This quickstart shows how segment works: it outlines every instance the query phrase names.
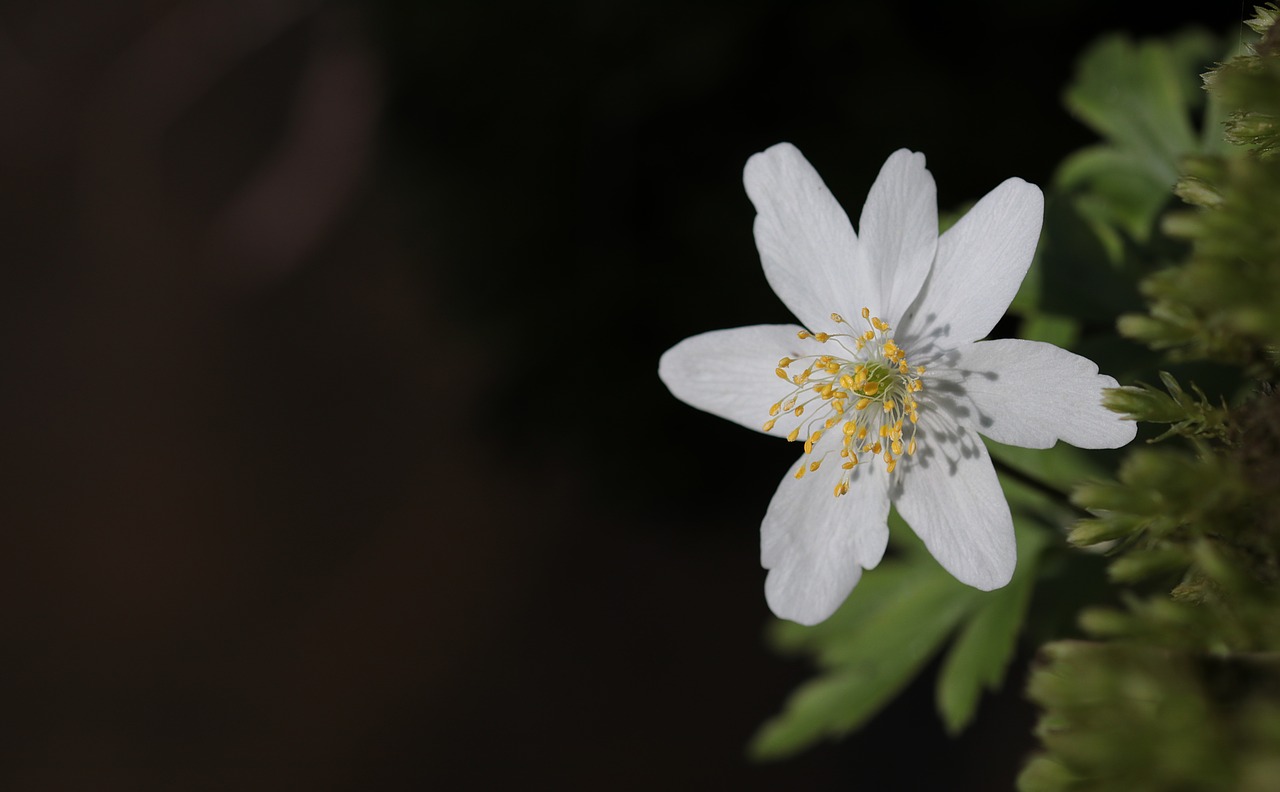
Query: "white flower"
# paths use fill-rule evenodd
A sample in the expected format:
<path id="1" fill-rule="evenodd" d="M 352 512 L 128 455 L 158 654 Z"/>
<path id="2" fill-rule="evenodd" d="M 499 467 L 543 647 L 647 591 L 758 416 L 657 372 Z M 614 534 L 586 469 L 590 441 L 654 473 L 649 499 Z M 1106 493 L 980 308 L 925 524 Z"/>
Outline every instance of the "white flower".
<path id="1" fill-rule="evenodd" d="M 1060 439 L 1083 448 L 1117 448 L 1133 439 L 1137 427 L 1102 407 L 1102 390 L 1118 384 L 1089 360 L 1049 344 L 1024 340 L 983 340 L 1006 310 L 1030 265 L 1043 217 L 1041 190 L 1017 178 L 1008 179 L 977 203 L 956 225 L 939 238 L 934 183 L 921 154 L 900 150 L 889 157 L 869 193 L 856 234 L 847 216 L 798 149 L 784 142 L 750 158 L 744 172 L 745 187 L 757 211 L 754 232 L 766 277 L 775 292 L 804 325 L 762 325 L 710 332 L 684 340 L 662 355 L 658 375 L 678 399 L 737 423 L 805 443 L 805 453 L 776 490 L 762 524 L 762 565 L 769 570 L 765 595 L 774 614 L 808 625 L 823 621 L 842 603 L 866 569 L 877 567 L 887 546 L 887 518 L 891 501 L 941 565 L 960 581 L 987 591 L 1007 584 L 1017 561 L 1011 516 L 984 444 L 975 431 L 1001 443 L 1046 449 Z"/>

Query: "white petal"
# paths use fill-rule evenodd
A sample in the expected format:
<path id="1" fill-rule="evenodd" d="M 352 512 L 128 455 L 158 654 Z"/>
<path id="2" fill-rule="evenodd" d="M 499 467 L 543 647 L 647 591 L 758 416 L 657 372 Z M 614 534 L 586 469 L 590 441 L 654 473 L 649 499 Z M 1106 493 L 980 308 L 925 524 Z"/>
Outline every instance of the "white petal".
<path id="1" fill-rule="evenodd" d="M 804 455 L 777 488 L 762 524 L 761 565 L 770 570 L 766 582 L 766 599 L 775 615 L 811 626 L 826 619 L 840 606 L 859 579 L 862 569 L 874 568 L 882 559 L 888 539 L 887 518 L 889 507 L 886 474 L 869 462 L 856 466 L 848 493 L 838 498 L 832 493 L 841 473 L 838 441 L 825 438 L 812 455 Z M 821 467 L 798 480 L 793 476 L 799 465 L 811 462 L 826 450 L 823 445 L 833 451 Z"/>
<path id="2" fill-rule="evenodd" d="M 751 157 L 744 168 L 744 187 L 758 212 L 753 230 L 765 274 L 774 291 L 800 321 L 813 330 L 827 327 L 831 312 L 849 312 L 853 301 L 878 295 L 878 284 L 872 280 L 873 271 L 854 271 L 853 262 L 858 240 L 849 219 L 812 166 L 792 144 L 781 143 Z"/>
<path id="3" fill-rule="evenodd" d="M 938 239 L 938 226 L 935 183 L 925 164 L 925 155 L 901 149 L 892 154 L 884 164 L 868 195 L 858 226 L 860 240 L 855 267 L 877 272 L 882 292 L 878 299 L 867 298 L 867 305 L 891 326 L 895 326 L 917 296 L 934 260 Z"/>
<path id="4" fill-rule="evenodd" d="M 921 411 L 916 454 L 899 467 L 891 486 L 891 495 L 900 514 L 945 569 L 963 583 L 984 590 L 999 588 L 1009 582 L 1016 564 L 1016 550 L 1011 514 L 985 447 L 978 436 L 960 428 L 941 412 Z"/>
<path id="5" fill-rule="evenodd" d="M 664 353 L 659 362 L 659 377 L 676 397 L 693 406 L 758 431 L 769 418 L 769 407 L 788 396 L 794 389 L 793 385 L 777 377 L 775 371 L 779 359 L 785 356 L 795 358 L 801 354 L 796 334 L 801 328 L 793 325 L 758 325 L 708 332 L 685 339 Z M 782 414 L 772 433 L 784 436 L 801 420 L 789 414 Z"/>
<path id="6" fill-rule="evenodd" d="M 1030 265 L 1039 236 L 1043 215 L 1043 197 L 1038 187 L 1012 177 L 989 193 L 939 239 L 934 264 L 917 298 L 897 328 L 898 342 L 919 355 L 930 350 L 948 350 L 986 336 L 1000 319 L 1016 293 Z"/>
<path id="7" fill-rule="evenodd" d="M 947 370 L 935 369 L 941 391 L 949 389 L 941 381 L 958 384 L 960 392 L 955 395 L 959 421 L 998 442 L 1031 448 L 1048 448 L 1060 439 L 1081 448 L 1115 448 L 1127 444 L 1136 436 L 1136 425 L 1102 406 L 1103 389 L 1117 387 L 1116 379 L 1098 373 L 1098 367 L 1090 360 L 1047 343 L 1015 339 L 1003 339 L 966 344 L 946 356 Z"/>

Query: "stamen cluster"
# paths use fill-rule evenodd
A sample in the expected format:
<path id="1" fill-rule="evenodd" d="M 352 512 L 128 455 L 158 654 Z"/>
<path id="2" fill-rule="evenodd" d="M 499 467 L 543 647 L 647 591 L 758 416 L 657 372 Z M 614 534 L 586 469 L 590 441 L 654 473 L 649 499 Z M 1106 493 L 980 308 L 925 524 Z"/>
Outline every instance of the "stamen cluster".
<path id="1" fill-rule="evenodd" d="M 775 374 L 796 386 L 792 393 L 769 408 L 770 419 L 762 427 L 771 432 L 780 414 L 789 412 L 798 418 L 809 412 L 811 418 L 791 431 L 787 438 L 792 443 L 804 437 L 805 454 L 810 456 L 824 434 L 839 425 L 842 436 L 838 452 L 843 472 L 832 493 L 837 497 L 848 493 L 851 473 L 863 455 L 880 456 L 890 474 L 903 454 L 914 455 L 916 448 L 915 433 L 919 406 L 914 395 L 923 390 L 924 366 L 910 367 L 905 352 L 892 341 L 890 326 L 864 308 L 860 312 L 869 329 L 859 333 L 839 314 L 831 313 L 832 321 L 850 331 L 834 333 L 800 331 L 797 338 L 824 344 L 834 342 L 845 355 L 821 354 L 779 359 Z M 817 471 L 833 450 L 812 461 L 802 463 L 795 476 L 798 480 L 808 471 Z M 792 365 L 806 366 L 798 375 L 789 373 Z M 904 422 L 909 422 L 909 436 L 904 445 Z"/>

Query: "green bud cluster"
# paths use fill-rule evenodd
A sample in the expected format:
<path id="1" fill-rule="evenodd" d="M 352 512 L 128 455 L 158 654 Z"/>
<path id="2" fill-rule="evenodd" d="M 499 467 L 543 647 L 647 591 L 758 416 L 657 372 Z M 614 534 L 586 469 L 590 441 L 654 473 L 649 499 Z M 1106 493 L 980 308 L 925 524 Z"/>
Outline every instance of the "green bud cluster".
<path id="1" fill-rule="evenodd" d="M 1189 790 L 1255 792 L 1274 790 L 1280 767 L 1275 748 L 1280 740 L 1280 654 L 1265 653 L 1227 658 L 1135 644 L 1064 641 L 1048 645 L 1041 651 L 1041 663 L 1030 684 L 1029 694 L 1051 712 L 1038 724 L 1037 735 L 1050 752 L 1032 760 L 1018 781 L 1021 792 L 1088 790 L 1096 792 L 1132 792 L 1136 790 Z"/>
<path id="2" fill-rule="evenodd" d="M 1120 320 L 1121 333 L 1158 349 L 1167 349 L 1180 359 L 1207 359 L 1248 365 L 1255 376 L 1274 366 L 1269 352 L 1280 346 L 1280 236 L 1274 231 L 1280 213 L 1280 111 L 1280 28 L 1274 27 L 1277 7 L 1261 8 L 1251 25 L 1263 35 L 1248 54 L 1237 57 L 1205 75 L 1205 87 L 1219 104 L 1230 109 L 1223 134 L 1238 147 L 1224 156 L 1192 156 L 1182 160 L 1183 174 L 1174 192 L 1195 208 L 1165 215 L 1162 232 L 1191 245 L 1191 258 L 1182 265 L 1162 270 L 1148 277 L 1140 286 L 1151 307 L 1148 315 L 1127 315 Z"/>

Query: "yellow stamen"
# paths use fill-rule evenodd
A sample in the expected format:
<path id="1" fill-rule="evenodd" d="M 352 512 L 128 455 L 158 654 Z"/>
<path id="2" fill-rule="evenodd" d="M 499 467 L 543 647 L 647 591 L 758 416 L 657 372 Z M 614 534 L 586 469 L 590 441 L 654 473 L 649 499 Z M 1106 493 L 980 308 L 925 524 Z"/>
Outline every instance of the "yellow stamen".
<path id="1" fill-rule="evenodd" d="M 767 432 L 772 430 L 776 422 L 776 419 L 770 419 L 769 421 L 765 422 L 763 426 L 763 430 Z"/>

